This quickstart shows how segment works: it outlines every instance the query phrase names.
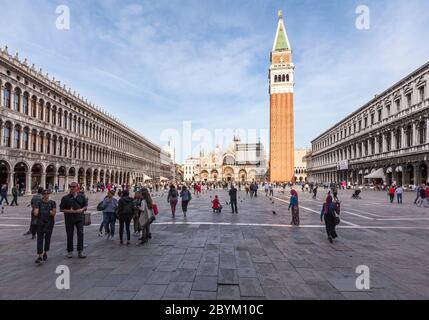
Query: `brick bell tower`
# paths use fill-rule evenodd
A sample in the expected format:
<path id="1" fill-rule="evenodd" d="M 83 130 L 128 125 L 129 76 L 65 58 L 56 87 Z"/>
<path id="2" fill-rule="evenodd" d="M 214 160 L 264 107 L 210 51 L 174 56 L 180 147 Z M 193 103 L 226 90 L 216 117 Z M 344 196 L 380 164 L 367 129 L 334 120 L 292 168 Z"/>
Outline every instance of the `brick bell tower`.
<path id="1" fill-rule="evenodd" d="M 293 180 L 294 174 L 294 72 L 294 66 L 292 62 L 292 52 L 284 22 L 281 9 L 278 14 L 279 20 L 275 39 L 271 55 L 271 65 L 269 71 L 270 116 L 270 182 L 288 182 Z"/>

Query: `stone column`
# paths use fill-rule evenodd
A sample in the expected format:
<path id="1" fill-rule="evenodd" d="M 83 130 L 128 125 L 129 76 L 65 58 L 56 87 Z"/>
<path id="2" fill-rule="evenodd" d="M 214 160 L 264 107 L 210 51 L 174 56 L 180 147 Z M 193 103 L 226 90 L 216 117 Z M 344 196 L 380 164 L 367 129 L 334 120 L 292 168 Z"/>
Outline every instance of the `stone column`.
<path id="1" fill-rule="evenodd" d="M 374 141 L 375 145 L 375 154 L 379 154 L 380 153 L 378 141 L 379 141 L 379 136 L 376 136 Z"/>
<path id="2" fill-rule="evenodd" d="M 406 136 L 405 129 L 403 126 L 401 129 L 401 136 L 402 140 L 401 145 L 402 150 L 404 148 L 406 148 L 407 143 L 406 143 L 407 141 Z"/>
<path id="3" fill-rule="evenodd" d="M 15 88 L 13 87 L 11 87 L 10 94 L 10 110 L 14 110 L 14 106 L 15 94 L 14 95 Z"/>
<path id="4" fill-rule="evenodd" d="M 10 195 L 12 193 L 12 189 L 14 185 L 14 173 L 12 170 L 8 175 L 8 194 Z"/>
<path id="5" fill-rule="evenodd" d="M 393 131 L 391 134 L 391 149 L 392 151 L 396 150 L 397 137 L 396 136 L 396 131 Z"/>
<path id="6" fill-rule="evenodd" d="M 46 189 L 46 172 L 43 172 L 41 175 L 41 187 L 44 189 Z"/>
<path id="7" fill-rule="evenodd" d="M 382 137 L 382 153 L 386 152 L 387 150 L 386 136 L 383 132 Z"/>
<path id="8" fill-rule="evenodd" d="M 418 132 L 416 122 L 413 122 L 412 126 L 413 130 L 413 136 L 412 140 L 413 142 L 413 146 L 417 146 L 419 145 L 418 136 Z"/>
<path id="9" fill-rule="evenodd" d="M 417 164 L 415 164 L 413 165 L 414 169 L 414 185 L 416 185 L 420 184 L 421 177 L 419 169 L 419 165 Z"/>
<path id="10" fill-rule="evenodd" d="M 19 149 L 23 149 L 23 138 L 24 130 L 22 126 L 19 132 L 20 132 L 19 147 Z"/>
<path id="11" fill-rule="evenodd" d="M 3 105 L 4 95 L 4 87 L 2 84 L 0 87 L 0 106 L 5 106 Z"/>
<path id="12" fill-rule="evenodd" d="M 28 171 L 26 174 L 26 178 L 25 193 L 27 195 L 31 195 L 31 166 L 30 168 L 29 166 Z"/>
<path id="13" fill-rule="evenodd" d="M 426 144 L 429 144 L 429 116 L 426 120 Z M 428 169 L 429 171 L 429 166 Z M 429 174 L 428 175 L 429 177 Z"/>

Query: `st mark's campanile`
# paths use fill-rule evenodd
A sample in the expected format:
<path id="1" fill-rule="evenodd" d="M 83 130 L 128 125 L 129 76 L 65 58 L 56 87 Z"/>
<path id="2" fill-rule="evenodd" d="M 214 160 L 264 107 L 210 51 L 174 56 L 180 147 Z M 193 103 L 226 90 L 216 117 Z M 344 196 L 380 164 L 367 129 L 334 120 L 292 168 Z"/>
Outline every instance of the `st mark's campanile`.
<path id="1" fill-rule="evenodd" d="M 278 12 L 279 20 L 275 40 L 271 54 L 269 74 L 270 114 L 270 182 L 288 182 L 293 180 L 294 174 L 294 66 L 292 62 L 292 51 L 287 34 L 283 18 L 282 10 Z"/>

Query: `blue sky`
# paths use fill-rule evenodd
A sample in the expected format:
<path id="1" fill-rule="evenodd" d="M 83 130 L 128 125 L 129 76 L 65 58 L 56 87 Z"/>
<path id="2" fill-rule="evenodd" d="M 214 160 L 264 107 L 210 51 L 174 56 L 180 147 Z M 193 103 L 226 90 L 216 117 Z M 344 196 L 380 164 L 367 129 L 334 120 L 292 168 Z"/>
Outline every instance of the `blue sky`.
<path id="1" fill-rule="evenodd" d="M 429 0 L 291 0 L 285 1 L 225 0 L 156 0 L 149 1 L 125 0 L 56 1 L 52 0 L 0 0 L 0 46 L 8 45 L 10 51 L 16 52 L 92 101 L 102 107 L 157 144 L 164 145 L 161 135 L 168 128 L 182 131 L 182 121 L 192 121 L 192 130 L 206 129 L 214 134 L 214 129 L 269 129 L 268 66 L 277 24 L 277 9 L 283 9 L 296 67 L 295 107 L 296 147 L 308 147 L 311 140 L 395 82 L 429 60 Z M 71 9 L 71 30 L 62 31 L 56 29 L 56 6 L 65 4 Z M 357 5 L 367 5 L 371 11 L 371 29 L 363 32 L 355 27 Z M 185 157 L 178 144 L 178 161 Z M 265 135 L 262 142 L 269 144 Z"/>

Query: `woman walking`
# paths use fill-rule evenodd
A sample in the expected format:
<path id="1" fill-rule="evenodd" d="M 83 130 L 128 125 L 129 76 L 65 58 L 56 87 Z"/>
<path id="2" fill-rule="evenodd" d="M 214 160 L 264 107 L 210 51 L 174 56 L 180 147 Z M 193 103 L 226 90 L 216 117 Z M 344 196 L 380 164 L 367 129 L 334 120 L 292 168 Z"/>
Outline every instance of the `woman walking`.
<path id="1" fill-rule="evenodd" d="M 167 201 L 170 205 L 172 214 L 172 218 L 175 218 L 176 207 L 178 202 L 178 199 L 179 195 L 174 185 L 172 184 L 170 187 L 169 193 L 168 194 Z"/>
<path id="2" fill-rule="evenodd" d="M 328 192 L 328 195 L 326 201 L 323 206 L 321 212 L 321 220 L 322 224 L 324 219 L 329 242 L 333 244 L 333 239 L 336 239 L 338 236 L 335 229 L 337 221 L 336 212 L 336 207 L 330 192 Z"/>
<path id="3" fill-rule="evenodd" d="M 37 251 L 38 257 L 35 263 L 39 264 L 43 261 L 47 261 L 48 257 L 47 255 L 50 249 L 50 243 L 53 230 L 55 223 L 56 207 L 56 203 L 48 198 L 50 194 L 49 190 L 44 190 L 42 200 L 35 206 L 34 211 L 34 215 L 37 220 Z"/>
<path id="4" fill-rule="evenodd" d="M 192 198 L 191 194 L 185 185 L 184 187 L 183 185 L 182 190 L 180 193 L 180 197 L 182 198 L 181 206 L 182 204 L 182 210 L 184 214 L 184 217 L 186 217 L 188 205 Z"/>
<path id="5" fill-rule="evenodd" d="M 134 231 L 134 235 L 138 235 L 142 230 L 142 228 L 140 222 L 140 212 L 139 207 L 141 207 L 141 202 L 144 200 L 140 191 L 136 191 L 135 193 L 134 202 L 134 210 L 133 221 Z"/>
<path id="6" fill-rule="evenodd" d="M 101 206 L 103 213 L 103 219 L 102 226 L 104 226 L 106 235 L 107 235 L 107 239 L 114 240 L 115 229 L 116 219 L 116 214 L 118 210 L 118 203 L 117 199 L 114 198 L 115 193 L 111 190 L 107 194 L 106 198 L 102 202 Z"/>
<path id="7" fill-rule="evenodd" d="M 290 202 L 288 210 L 289 212 L 292 208 L 292 218 L 291 225 L 298 226 L 300 225 L 299 212 L 299 206 L 298 199 L 298 195 L 296 191 L 292 189 L 291 191 L 291 195 Z"/>
<path id="8" fill-rule="evenodd" d="M 122 197 L 118 203 L 118 211 L 120 228 L 119 230 L 120 242 L 121 246 L 123 243 L 124 225 L 126 230 L 127 236 L 127 245 L 130 245 L 130 225 L 134 212 L 134 199 L 128 196 L 130 191 L 126 190 L 122 192 Z"/>
<path id="9" fill-rule="evenodd" d="M 146 243 L 149 239 L 153 238 L 151 236 L 150 229 L 150 225 L 155 219 L 153 211 L 153 202 L 149 192 L 147 189 L 143 189 L 142 192 L 142 199 L 141 204 L 139 208 L 140 212 L 140 223 L 142 227 L 142 236 L 139 240 L 141 241 L 140 244 Z"/>

